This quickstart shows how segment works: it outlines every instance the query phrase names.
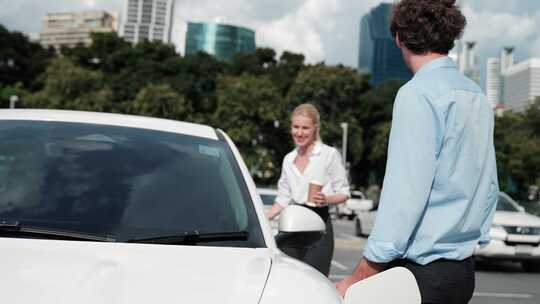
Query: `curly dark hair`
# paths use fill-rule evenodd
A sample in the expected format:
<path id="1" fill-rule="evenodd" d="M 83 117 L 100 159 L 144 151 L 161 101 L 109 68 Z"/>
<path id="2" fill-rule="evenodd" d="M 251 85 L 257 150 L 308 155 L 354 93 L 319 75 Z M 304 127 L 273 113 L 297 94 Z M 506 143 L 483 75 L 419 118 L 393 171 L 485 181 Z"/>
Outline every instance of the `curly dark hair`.
<path id="1" fill-rule="evenodd" d="M 394 8 L 391 23 L 390 30 L 394 38 L 398 36 L 401 43 L 412 52 L 416 54 L 424 54 L 428 52 L 432 52 L 446 54 L 454 47 L 454 41 L 462 35 L 467 20 L 455 4 L 455 0 L 401 0 Z"/>

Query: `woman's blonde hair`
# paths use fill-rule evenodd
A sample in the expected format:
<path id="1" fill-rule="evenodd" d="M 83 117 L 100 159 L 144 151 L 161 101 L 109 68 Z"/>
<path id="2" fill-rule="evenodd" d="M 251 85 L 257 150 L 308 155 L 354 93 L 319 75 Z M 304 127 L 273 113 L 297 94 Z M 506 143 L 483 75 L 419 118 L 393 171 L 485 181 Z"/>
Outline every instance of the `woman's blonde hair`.
<path id="1" fill-rule="evenodd" d="M 316 127 L 316 139 L 317 141 L 321 141 L 320 132 L 320 116 L 319 112 L 315 106 L 309 103 L 305 103 L 296 107 L 293 111 L 291 115 L 291 121 L 294 116 L 295 116 L 299 115 L 307 117 L 311 119 L 315 125 Z"/>

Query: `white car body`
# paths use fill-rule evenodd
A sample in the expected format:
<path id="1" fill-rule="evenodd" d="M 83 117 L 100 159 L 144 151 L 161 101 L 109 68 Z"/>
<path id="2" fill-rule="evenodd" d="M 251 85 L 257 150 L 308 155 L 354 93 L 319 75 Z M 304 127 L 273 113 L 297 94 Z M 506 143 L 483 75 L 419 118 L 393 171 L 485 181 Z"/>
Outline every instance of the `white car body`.
<path id="1" fill-rule="evenodd" d="M 373 200 L 367 199 L 363 192 L 359 191 L 351 191 L 351 197 L 345 203 L 336 205 L 337 218 L 346 217 L 351 220 L 358 214 L 362 212 L 366 211 L 366 206 L 373 204 Z"/>
<path id="2" fill-rule="evenodd" d="M 479 259 L 504 260 L 511 260 L 522 261 L 524 270 L 540 271 L 540 218 L 524 211 L 524 209 L 506 194 L 501 192 L 499 195 L 499 201 L 494 217 L 492 226 L 489 233 L 492 240 L 485 246 L 481 247 L 479 246 L 475 252 L 475 257 Z"/>
<path id="3" fill-rule="evenodd" d="M 77 303 L 238 303 L 298 303 L 306 301 L 310 303 L 342 303 L 332 283 L 311 267 L 284 255 L 277 247 L 254 183 L 238 151 L 230 139 L 222 131 L 217 131 L 222 133 L 233 151 L 253 200 L 267 248 L 230 248 L 193 246 L 113 243 L 12 238 L 0 238 L 0 249 L 3 253 L 0 265 L 5 275 L 0 281 L 3 287 L 2 298 L 6 301 L 17 304 L 38 303 L 48 304 Z M 219 140 L 216 131 L 211 127 L 160 119 L 124 115 L 69 111 L 33 110 L 0 110 L 0 121 L 10 120 L 54 121 L 98 124 L 158 130 Z M 298 288 L 298 282 L 302 282 L 302 288 Z"/>
<path id="4" fill-rule="evenodd" d="M 149 303 L 224 303 L 246 304 L 299 303 L 321 304 L 343 303 L 332 283 L 312 267 L 287 256 L 278 249 L 257 189 L 237 149 L 224 132 L 205 126 L 167 120 L 123 115 L 68 111 L 36 110 L 0 110 L 0 123 L 9 120 L 21 120 L 51 122 L 67 122 L 130 127 L 140 129 L 150 129 L 226 141 L 234 154 L 255 209 L 265 245 L 258 248 L 174 245 L 49 239 L 0 236 L 0 267 L 3 273 L 0 283 L 2 287 L 2 300 L 7 303 L 20 304 L 35 303 L 50 304 L 95 303 L 126 304 Z M 396 286 L 393 290 L 395 295 L 412 293 L 415 300 L 401 303 L 419 303 L 418 290 Z M 319 227 L 317 231 L 324 231 L 324 226 L 318 217 L 319 222 L 303 222 L 304 227 Z M 371 303 L 391 303 L 396 300 L 375 297 Z M 294 222 L 282 215 L 284 225 L 294 230 Z M 378 284 L 386 289 L 388 285 Z M 378 294 L 384 297 L 385 291 Z M 376 295 L 375 291 L 368 294 Z"/>

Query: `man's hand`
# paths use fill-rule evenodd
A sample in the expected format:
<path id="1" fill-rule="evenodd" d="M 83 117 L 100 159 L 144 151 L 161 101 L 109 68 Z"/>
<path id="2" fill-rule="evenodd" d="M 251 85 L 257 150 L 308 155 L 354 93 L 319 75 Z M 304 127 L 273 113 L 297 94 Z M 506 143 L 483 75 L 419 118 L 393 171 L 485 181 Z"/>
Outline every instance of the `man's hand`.
<path id="1" fill-rule="evenodd" d="M 347 290 L 351 285 L 357 282 L 353 276 L 352 275 L 345 278 L 339 282 L 335 284 L 335 286 L 338 292 L 341 296 L 343 298 L 344 298 Z"/>
<path id="2" fill-rule="evenodd" d="M 345 278 L 341 281 L 335 284 L 337 290 L 340 295 L 344 297 L 347 290 L 351 285 L 357 282 L 367 278 L 376 274 L 384 270 L 384 264 L 380 264 L 371 262 L 364 258 L 360 261 L 352 275 Z"/>

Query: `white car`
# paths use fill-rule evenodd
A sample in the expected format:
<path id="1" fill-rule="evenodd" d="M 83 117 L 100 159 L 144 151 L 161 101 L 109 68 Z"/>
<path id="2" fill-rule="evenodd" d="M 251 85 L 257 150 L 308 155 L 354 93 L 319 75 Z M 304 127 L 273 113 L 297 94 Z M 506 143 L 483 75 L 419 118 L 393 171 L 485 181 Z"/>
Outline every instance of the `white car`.
<path id="1" fill-rule="evenodd" d="M 503 260 L 510 260 L 521 261 L 522 266 L 525 271 L 536 272 L 540 272 L 540 218 L 524 211 L 524 208 L 517 203 L 509 196 L 501 191 L 498 198 L 497 208 L 495 212 L 493 223 L 489 233 L 490 233 L 491 240 L 489 244 L 483 247 L 478 247 L 475 253 L 476 259 Z"/>
<path id="2" fill-rule="evenodd" d="M 86 112 L 42 110 L 0 110 L 0 258 L 2 301 L 15 304 L 39 303 L 46 304 L 89 303 L 131 304 L 146 303 L 229 303 L 252 304 L 291 303 L 329 304 L 343 302 L 332 283 L 313 268 L 283 254 L 279 249 L 264 214 L 263 205 L 248 170 L 235 146 L 223 131 L 206 126 L 153 118 Z M 412 276 L 402 269 L 373 278 L 372 282 L 396 279 L 403 273 L 413 288 L 405 288 L 396 283 L 373 284 L 368 282 L 349 289 L 345 302 L 362 297 L 365 303 L 391 303 L 400 298 L 378 300 L 373 295 L 384 297 L 414 295 L 402 303 L 419 303 L 419 294 Z M 284 245 L 324 233 L 324 223 L 313 211 L 292 205 L 281 212 L 279 243 Z M 376 288 L 393 289 L 392 293 L 378 292 Z"/>
<path id="3" fill-rule="evenodd" d="M 355 224 L 355 234 L 358 236 L 363 236 L 367 237 L 371 232 L 373 228 L 375 221 L 377 213 L 378 206 L 374 204 L 373 200 L 362 200 L 357 203 L 355 210 L 356 217 L 354 218 Z"/>
<path id="4" fill-rule="evenodd" d="M 336 212 L 338 218 L 346 217 L 350 220 L 354 219 L 356 215 L 360 212 L 365 211 L 366 205 L 372 205 L 373 201 L 366 198 L 363 192 L 354 190 L 356 191 L 351 191 L 351 196 L 345 203 L 336 205 Z"/>

